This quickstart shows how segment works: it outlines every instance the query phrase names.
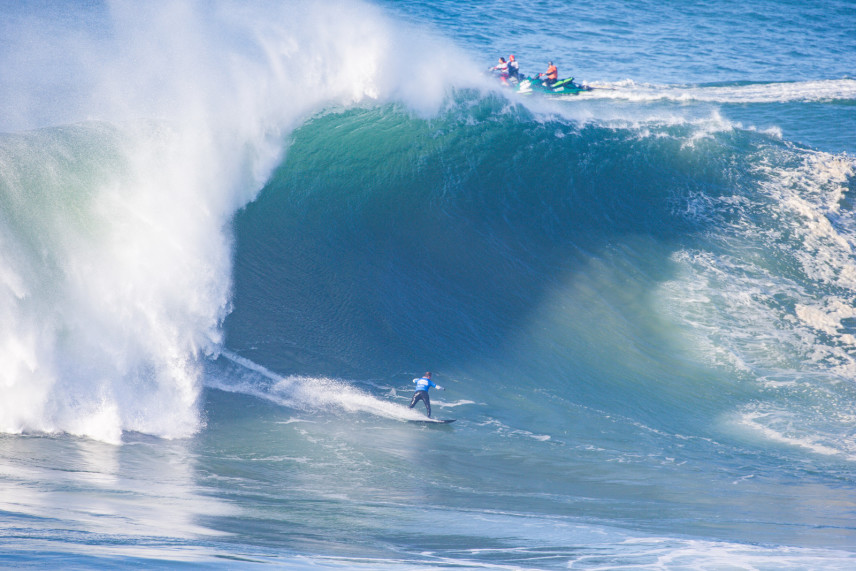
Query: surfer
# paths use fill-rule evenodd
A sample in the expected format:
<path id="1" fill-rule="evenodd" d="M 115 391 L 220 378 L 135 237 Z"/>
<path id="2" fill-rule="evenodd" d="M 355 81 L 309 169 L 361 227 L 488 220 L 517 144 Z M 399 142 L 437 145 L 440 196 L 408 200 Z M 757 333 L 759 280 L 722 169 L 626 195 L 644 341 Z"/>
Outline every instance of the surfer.
<path id="1" fill-rule="evenodd" d="M 556 67 L 551 60 L 548 64 L 548 68 L 544 74 L 545 78 L 544 84 L 548 86 L 552 86 L 558 79 L 558 71 Z"/>
<path id="2" fill-rule="evenodd" d="M 413 379 L 413 383 L 416 384 L 416 390 L 408 407 L 412 409 L 419 400 L 422 400 L 426 406 L 428 418 L 431 418 L 431 411 L 430 400 L 428 392 L 431 387 L 435 387 L 439 390 L 446 390 L 441 386 L 437 385 L 431 381 L 431 372 L 426 372 L 423 377 L 419 378 Z"/>

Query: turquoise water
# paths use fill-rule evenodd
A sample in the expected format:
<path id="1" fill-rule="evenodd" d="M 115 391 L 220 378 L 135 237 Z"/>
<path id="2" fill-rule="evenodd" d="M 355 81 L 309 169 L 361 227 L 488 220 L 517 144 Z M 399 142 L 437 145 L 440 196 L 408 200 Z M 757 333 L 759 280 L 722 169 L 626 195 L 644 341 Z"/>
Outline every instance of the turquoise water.
<path id="1" fill-rule="evenodd" d="M 0 471 L 1 565 L 74 568 L 183 567 L 594 569 L 850 569 L 854 563 L 856 275 L 853 193 L 856 169 L 856 35 L 853 2 L 585 3 L 496 3 L 398 2 L 262 3 L 79 3 L 61 12 L 49 3 L 3 7 L 0 97 L 0 355 Z M 550 59 L 593 91 L 557 98 L 517 96 L 494 83 L 483 70 L 513 51 L 525 73 L 543 70 Z M 408 409 L 413 378 L 427 370 L 448 390 L 430 394 L 436 417 L 458 419 L 451 425 L 411 424 L 425 409 Z"/>

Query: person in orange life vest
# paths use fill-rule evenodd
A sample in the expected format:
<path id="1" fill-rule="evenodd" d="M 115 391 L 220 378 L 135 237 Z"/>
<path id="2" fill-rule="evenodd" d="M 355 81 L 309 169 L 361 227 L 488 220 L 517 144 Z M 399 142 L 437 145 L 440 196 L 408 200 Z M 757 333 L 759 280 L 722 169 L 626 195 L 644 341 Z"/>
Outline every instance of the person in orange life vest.
<path id="1" fill-rule="evenodd" d="M 546 70 L 545 75 L 545 79 L 544 83 L 548 86 L 552 85 L 557 81 L 558 77 L 558 71 L 556 67 L 551 60 L 548 64 L 547 72 Z"/>
<path id="2" fill-rule="evenodd" d="M 417 379 L 413 379 L 413 383 L 416 384 L 416 391 L 413 396 L 409 408 L 412 409 L 419 400 L 422 400 L 426 406 L 428 418 L 431 418 L 431 412 L 430 399 L 428 395 L 428 391 L 431 387 L 435 387 L 439 390 L 445 390 L 444 388 L 431 382 L 431 372 L 426 372 L 424 376 Z"/>

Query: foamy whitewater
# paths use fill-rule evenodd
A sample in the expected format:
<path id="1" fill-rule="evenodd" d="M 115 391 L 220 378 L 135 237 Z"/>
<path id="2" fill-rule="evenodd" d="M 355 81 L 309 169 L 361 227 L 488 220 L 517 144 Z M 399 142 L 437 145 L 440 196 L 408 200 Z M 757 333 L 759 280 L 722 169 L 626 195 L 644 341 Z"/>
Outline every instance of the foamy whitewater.
<path id="1" fill-rule="evenodd" d="M 0 6 L 0 522 L 0 566 L 51 568 L 189 567 L 323 569 L 851 569 L 856 563 L 856 112 L 856 6 L 848 0 L 811 4 L 781 0 L 650 3 L 382 2 L 36 2 Z M 555 97 L 516 94 L 485 71 L 513 52 L 525 76 L 544 71 L 549 61 L 593 90 Z M 433 417 L 457 419 L 453 425 L 425 424 L 423 403 L 409 410 L 413 379 L 428 370 L 446 391 L 431 390 Z"/>

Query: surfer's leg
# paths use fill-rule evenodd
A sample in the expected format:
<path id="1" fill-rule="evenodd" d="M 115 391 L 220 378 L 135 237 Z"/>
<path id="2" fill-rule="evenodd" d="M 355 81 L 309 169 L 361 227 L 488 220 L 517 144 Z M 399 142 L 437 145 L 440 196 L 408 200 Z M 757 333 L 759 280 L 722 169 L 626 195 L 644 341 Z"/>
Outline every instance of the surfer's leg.
<path id="1" fill-rule="evenodd" d="M 417 401 L 418 403 L 419 397 L 419 391 L 415 392 L 412 398 L 411 402 L 409 406 L 412 409 L 415 405 Z"/>
<path id="2" fill-rule="evenodd" d="M 427 414 L 428 418 L 431 418 L 431 411 L 430 400 L 429 396 L 427 392 L 425 392 L 423 398 L 427 410 Z"/>

